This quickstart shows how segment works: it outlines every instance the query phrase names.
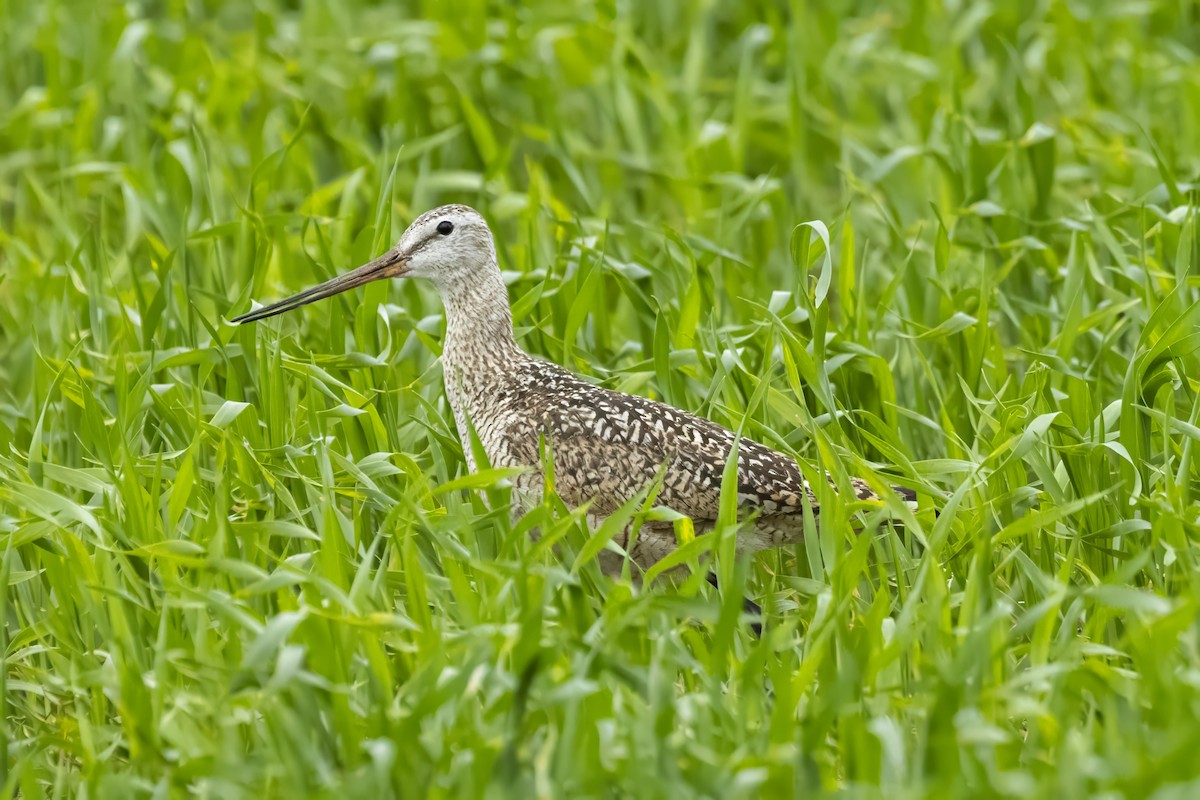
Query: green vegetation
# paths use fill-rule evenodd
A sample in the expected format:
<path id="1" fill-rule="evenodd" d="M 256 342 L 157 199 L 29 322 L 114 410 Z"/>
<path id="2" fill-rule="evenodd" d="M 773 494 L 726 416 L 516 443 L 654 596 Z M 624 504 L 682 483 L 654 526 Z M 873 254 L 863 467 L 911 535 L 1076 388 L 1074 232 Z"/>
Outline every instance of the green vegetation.
<path id="1" fill-rule="evenodd" d="M 855 797 L 1191 797 L 1200 794 L 1200 353 L 1200 254 L 1192 179 L 1200 166 L 1200 14 L 1182 0 L 531 2 L 452 0 L 377 7 L 354 1 L 114 2 L 3 0 L 0 4 L 0 502 L 3 797 L 400 797 L 517 796 L 772 797 L 842 792 Z M 880 511 L 827 498 L 818 536 L 742 567 L 720 558 L 729 589 L 718 593 L 700 579 L 644 590 L 601 577 L 579 520 L 553 503 L 512 528 L 497 474 L 468 477 L 440 384 L 440 304 L 428 285 L 381 283 L 264 324 L 235 329 L 225 319 L 367 261 L 430 205 L 472 203 L 493 221 L 524 347 L 619 389 L 668 399 L 828 470 L 920 487 L 923 507 L 900 530 Z M 761 641 L 738 619 L 743 585 L 769 620 Z"/>

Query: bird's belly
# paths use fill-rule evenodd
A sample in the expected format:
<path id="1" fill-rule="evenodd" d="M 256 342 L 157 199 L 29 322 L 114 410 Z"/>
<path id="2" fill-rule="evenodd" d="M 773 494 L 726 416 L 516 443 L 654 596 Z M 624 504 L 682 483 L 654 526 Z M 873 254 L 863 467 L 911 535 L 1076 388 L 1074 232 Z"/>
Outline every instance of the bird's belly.
<path id="1" fill-rule="evenodd" d="M 456 411 L 455 418 L 460 441 L 468 468 L 472 472 L 477 472 L 482 466 L 499 467 L 529 466 L 521 456 L 513 440 L 506 435 L 506 431 L 511 427 L 503 417 L 493 414 L 481 417 L 471 417 Z M 480 464 L 476 458 L 476 448 L 481 448 L 487 464 Z M 477 440 L 472 440 L 472 425 Z"/>
<path id="2" fill-rule="evenodd" d="M 469 471 L 476 472 L 485 467 L 501 468 L 522 467 L 528 471 L 513 478 L 513 484 L 522 497 L 521 505 L 526 509 L 540 503 L 541 490 L 543 481 L 541 468 L 537 458 L 537 431 L 526 415 L 505 405 L 487 405 L 483 398 L 453 390 L 448 386 L 447 391 L 464 457 Z M 477 457 L 477 447 L 487 462 L 482 464 Z"/>

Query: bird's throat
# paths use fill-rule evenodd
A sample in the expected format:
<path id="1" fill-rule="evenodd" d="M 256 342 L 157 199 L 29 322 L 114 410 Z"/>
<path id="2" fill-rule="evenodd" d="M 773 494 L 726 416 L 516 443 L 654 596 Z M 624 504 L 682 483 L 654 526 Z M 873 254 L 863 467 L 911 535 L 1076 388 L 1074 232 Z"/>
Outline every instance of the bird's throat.
<path id="1" fill-rule="evenodd" d="M 445 364 L 471 371 L 478 369 L 502 369 L 523 355 L 515 343 L 512 319 L 507 292 L 499 269 L 493 264 L 490 269 L 486 268 L 440 287 L 446 314 L 446 335 L 443 353 Z"/>

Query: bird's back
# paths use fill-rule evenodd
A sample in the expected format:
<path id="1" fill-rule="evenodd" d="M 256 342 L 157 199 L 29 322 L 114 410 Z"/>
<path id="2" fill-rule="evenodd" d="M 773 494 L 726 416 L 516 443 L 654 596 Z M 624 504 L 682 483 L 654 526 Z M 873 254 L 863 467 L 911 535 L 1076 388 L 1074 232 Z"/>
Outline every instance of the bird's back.
<path id="1" fill-rule="evenodd" d="M 666 467 L 658 502 L 692 518 L 700 525 L 717 519 L 723 471 L 736 437 L 731 431 L 715 423 L 660 402 L 595 386 L 555 365 L 530 358 L 516 375 L 514 397 L 524 409 L 520 415 L 509 414 L 505 439 L 511 444 L 504 460 L 539 467 L 538 434 L 548 442 L 553 459 L 556 491 L 569 503 L 591 502 L 599 513 L 610 513 L 654 479 L 660 468 Z M 793 517 L 798 525 L 806 499 L 815 509 L 815 498 L 794 459 L 744 437 L 738 444 L 738 505 L 743 515 L 756 514 L 762 517 Z"/>

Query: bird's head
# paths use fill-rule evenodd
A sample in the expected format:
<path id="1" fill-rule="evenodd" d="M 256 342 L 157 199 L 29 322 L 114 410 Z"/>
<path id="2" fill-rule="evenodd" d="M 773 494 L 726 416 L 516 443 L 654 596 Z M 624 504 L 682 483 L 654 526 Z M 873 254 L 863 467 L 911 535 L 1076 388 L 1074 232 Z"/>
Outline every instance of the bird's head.
<path id="1" fill-rule="evenodd" d="M 240 324 L 268 318 L 373 281 L 386 278 L 413 277 L 429 278 L 435 282 L 443 293 L 487 270 L 495 268 L 495 249 L 491 232 L 482 216 L 476 210 L 464 205 L 446 205 L 434 209 L 417 218 L 402 235 L 395 246 L 371 262 L 319 285 L 277 302 L 234 318 L 232 322 Z"/>

